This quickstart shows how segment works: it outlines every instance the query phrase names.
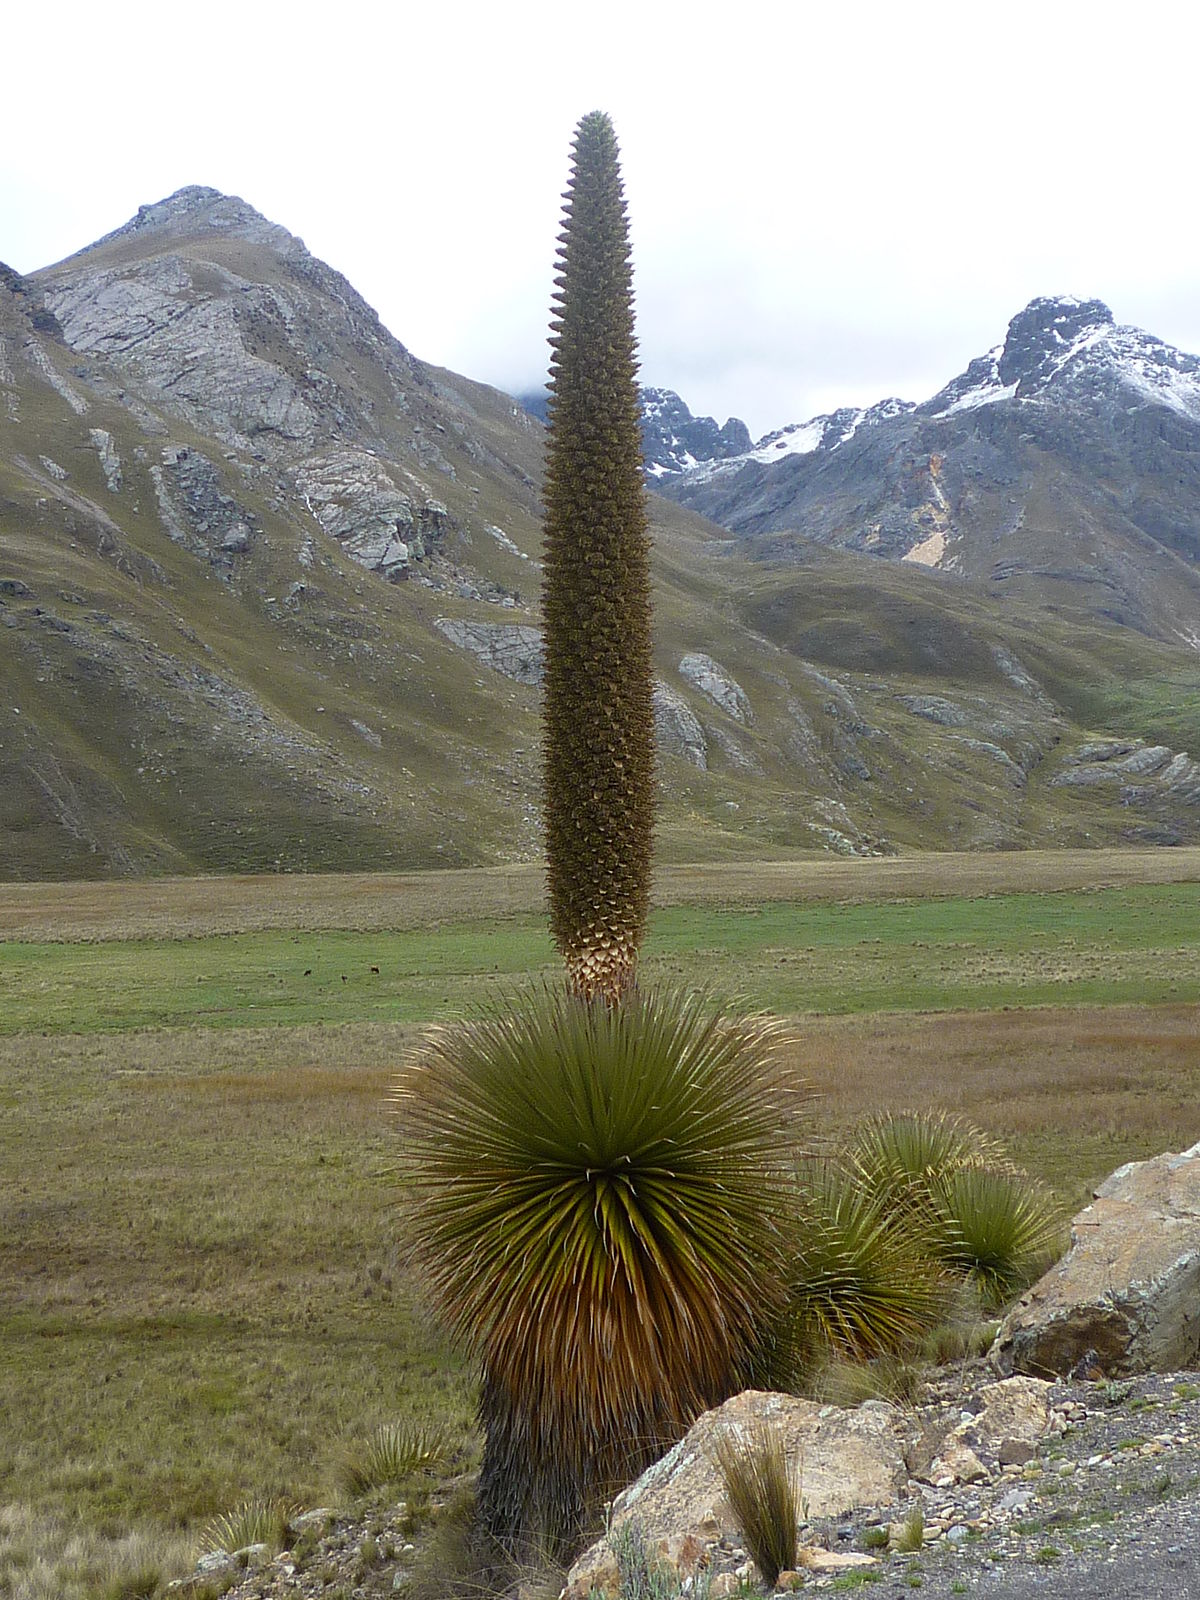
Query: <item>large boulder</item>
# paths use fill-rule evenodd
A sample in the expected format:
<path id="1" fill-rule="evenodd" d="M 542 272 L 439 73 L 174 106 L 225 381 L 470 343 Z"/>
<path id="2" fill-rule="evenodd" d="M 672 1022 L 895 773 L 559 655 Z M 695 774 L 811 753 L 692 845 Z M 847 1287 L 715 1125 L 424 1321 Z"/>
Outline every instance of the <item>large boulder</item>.
<path id="1" fill-rule="evenodd" d="M 610 1538 L 632 1517 L 652 1550 L 666 1549 L 671 1540 L 694 1541 L 702 1548 L 741 1534 L 725 1500 L 714 1451 L 717 1438 L 727 1430 L 742 1434 L 759 1422 L 781 1427 L 799 1483 L 804 1515 L 811 1518 L 837 1515 L 860 1505 L 889 1504 L 898 1498 L 908 1484 L 904 1453 L 912 1438 L 912 1425 L 898 1408 L 883 1402 L 867 1402 L 853 1411 L 776 1393 L 747 1390 L 701 1416 L 674 1449 L 650 1467 L 612 1503 Z M 584 1553 L 570 1571 L 566 1593 L 575 1600 L 604 1585 L 604 1574 L 614 1571 L 608 1537 Z"/>
<path id="2" fill-rule="evenodd" d="M 991 1360 L 1003 1373 L 1064 1374 L 1081 1365 L 1111 1376 L 1194 1368 L 1200 1356 L 1200 1142 L 1186 1151 L 1120 1167 L 1095 1191 L 1094 1202 L 1073 1219 L 1070 1251 L 1018 1303 L 999 1329 Z"/>

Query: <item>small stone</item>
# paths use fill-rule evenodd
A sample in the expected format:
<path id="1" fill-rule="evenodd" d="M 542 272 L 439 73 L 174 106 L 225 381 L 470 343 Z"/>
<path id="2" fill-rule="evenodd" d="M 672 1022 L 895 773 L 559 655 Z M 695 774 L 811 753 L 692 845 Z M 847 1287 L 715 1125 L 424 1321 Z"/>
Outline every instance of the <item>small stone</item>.
<path id="1" fill-rule="evenodd" d="M 738 1578 L 732 1573 L 726 1572 L 715 1577 L 709 1589 L 710 1600 L 728 1600 L 739 1592 L 740 1587 Z"/>
<path id="2" fill-rule="evenodd" d="M 849 1569 L 870 1567 L 877 1564 L 876 1557 L 863 1553 L 826 1550 L 820 1546 L 802 1546 L 797 1552 L 797 1559 L 800 1567 L 817 1574 L 842 1572 Z"/>
<path id="3" fill-rule="evenodd" d="M 945 1536 L 947 1542 L 954 1546 L 962 1545 L 967 1541 L 970 1535 L 970 1529 L 963 1523 L 956 1523 L 948 1529 Z"/>
<path id="4" fill-rule="evenodd" d="M 998 1503 L 998 1510 L 1005 1512 L 1014 1512 L 1023 1510 L 1033 1499 L 1032 1491 L 1025 1489 L 1013 1489 L 1003 1496 Z"/>
<path id="5" fill-rule="evenodd" d="M 1013 1438 L 1006 1438 L 1000 1442 L 997 1457 L 1000 1466 L 1022 1466 L 1033 1459 L 1036 1453 L 1035 1447 L 1026 1441 Z"/>
<path id="6" fill-rule="evenodd" d="M 220 1573 L 232 1568 L 235 1564 L 231 1555 L 224 1551 L 212 1551 L 200 1556 L 196 1564 L 196 1572 L 203 1574 L 209 1574 Z"/>

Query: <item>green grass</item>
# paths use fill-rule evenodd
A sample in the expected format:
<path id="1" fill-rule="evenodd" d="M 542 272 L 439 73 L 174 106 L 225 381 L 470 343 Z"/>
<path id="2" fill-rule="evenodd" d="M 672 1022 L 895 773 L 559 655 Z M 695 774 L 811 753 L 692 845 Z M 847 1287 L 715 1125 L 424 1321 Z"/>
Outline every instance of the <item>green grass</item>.
<path id="1" fill-rule="evenodd" d="M 648 978 L 704 984 L 784 1014 L 938 1010 L 1200 1000 L 1200 885 L 1184 882 L 1043 895 L 1031 893 L 849 905 L 771 903 L 749 908 L 667 907 L 653 916 L 644 971 Z M 297 1025 L 366 1020 L 424 1022 L 463 1011 L 495 987 L 554 969 L 551 943 L 539 916 L 521 915 L 504 920 L 468 920 L 427 930 L 300 933 L 282 931 L 182 940 L 133 940 L 74 945 L 12 941 L 0 943 L 0 1033 L 117 1031 L 142 1027 Z"/>

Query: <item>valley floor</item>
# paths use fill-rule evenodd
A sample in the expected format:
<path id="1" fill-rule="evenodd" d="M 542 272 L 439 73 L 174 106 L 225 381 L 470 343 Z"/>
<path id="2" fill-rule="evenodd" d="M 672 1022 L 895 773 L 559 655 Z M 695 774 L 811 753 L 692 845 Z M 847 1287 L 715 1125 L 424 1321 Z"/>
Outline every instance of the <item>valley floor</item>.
<path id="1" fill-rule="evenodd" d="M 387 1084 L 424 1025 L 554 968 L 540 916 L 541 874 L 526 869 L 422 878 L 249 879 L 0 888 L 0 1363 L 0 1595 L 89 1593 L 75 1567 L 103 1562 L 131 1527 L 186 1545 L 206 1517 L 262 1492 L 326 1505 L 339 1447 L 402 1415 L 444 1420 L 461 1440 L 460 1467 L 474 1460 L 472 1375 L 436 1331 L 407 1266 L 393 1211 Z M 652 976 L 714 988 L 795 1015 L 797 1046 L 817 1094 L 810 1114 L 815 1145 L 875 1111 L 944 1106 L 995 1132 L 1072 1207 L 1116 1164 L 1200 1139 L 1200 851 L 741 866 L 663 871 L 646 963 Z M 20 1531 L 39 1522 L 63 1530 L 58 1575 L 40 1592 L 22 1575 Z"/>

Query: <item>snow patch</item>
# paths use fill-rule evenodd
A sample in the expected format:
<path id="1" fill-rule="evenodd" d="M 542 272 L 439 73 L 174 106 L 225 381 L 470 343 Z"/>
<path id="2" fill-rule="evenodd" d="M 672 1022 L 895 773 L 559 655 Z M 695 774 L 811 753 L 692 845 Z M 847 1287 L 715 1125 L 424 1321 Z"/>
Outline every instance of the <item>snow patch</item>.
<path id="1" fill-rule="evenodd" d="M 967 391 L 946 408 L 942 415 L 948 415 L 997 403 L 1015 396 L 1018 384 L 1000 385 L 999 383 Z"/>

